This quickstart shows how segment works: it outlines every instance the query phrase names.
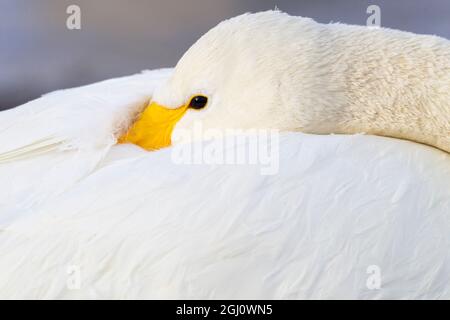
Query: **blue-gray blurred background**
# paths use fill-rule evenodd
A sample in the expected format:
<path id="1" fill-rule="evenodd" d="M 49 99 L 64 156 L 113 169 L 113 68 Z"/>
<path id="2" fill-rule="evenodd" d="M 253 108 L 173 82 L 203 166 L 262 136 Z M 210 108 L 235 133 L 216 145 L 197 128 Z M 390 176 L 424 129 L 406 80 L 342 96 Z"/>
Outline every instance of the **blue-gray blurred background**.
<path id="1" fill-rule="evenodd" d="M 243 13 L 277 8 L 290 14 L 311 17 L 320 22 L 337 21 L 365 25 L 368 15 L 365 10 L 371 3 L 381 7 L 381 25 L 417 33 L 434 34 L 450 38 L 450 0 L 389 0 L 383 1 L 371 0 L 344 0 L 340 1 L 322 0 L 188 0 L 0 0 L 0 110 L 16 106 L 52 90 L 77 86 L 109 78 L 136 73 L 144 69 L 173 66 L 181 56 L 198 37 L 222 20 Z M 70 30 L 66 29 L 67 7 L 74 4 L 81 8 L 81 30 Z"/>

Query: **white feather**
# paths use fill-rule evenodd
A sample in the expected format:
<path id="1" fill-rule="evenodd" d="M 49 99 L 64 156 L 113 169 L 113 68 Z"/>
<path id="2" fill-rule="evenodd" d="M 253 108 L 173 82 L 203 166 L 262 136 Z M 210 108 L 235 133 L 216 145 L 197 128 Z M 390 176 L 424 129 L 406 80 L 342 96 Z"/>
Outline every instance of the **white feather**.
<path id="1" fill-rule="evenodd" d="M 371 136 L 318 136 L 295 133 L 281 134 L 279 173 L 264 176 L 257 165 L 176 165 L 172 160 L 173 148 L 149 153 L 130 145 L 113 146 L 118 136 L 151 97 L 174 109 L 194 94 L 208 94 L 208 105 L 204 112 L 188 112 L 177 125 L 179 130 L 190 126 L 196 120 L 204 120 L 205 128 L 272 128 L 320 133 L 338 132 L 353 133 L 375 128 L 366 132 L 401 137 L 434 145 L 448 151 L 448 75 L 450 46 L 448 40 L 389 31 L 337 25 L 322 26 L 311 20 L 270 13 L 240 16 L 213 29 L 184 55 L 168 85 L 152 92 L 172 71 L 157 71 L 53 93 L 0 115 L 0 298 L 193 298 L 450 298 L 450 156 L 446 152 L 410 142 Z M 351 118 L 351 127 L 336 128 L 337 119 Z M 437 76 L 428 78 L 424 61 L 429 61 Z M 370 284 L 373 269 L 378 271 L 379 288 Z M 393 80 L 403 78 L 415 82 L 413 87 Z M 423 117 L 422 105 L 434 116 L 429 119 Z M 389 113 L 393 98 L 401 108 Z M 421 87 L 427 79 L 431 87 Z"/>
<path id="2" fill-rule="evenodd" d="M 53 92 L 16 108 L 0 113 L 0 175 L 2 182 L 0 189 L 0 216 L 13 207 L 20 209 L 42 201 L 61 192 L 75 182 L 88 174 L 93 170 L 108 151 L 110 147 L 116 143 L 116 137 L 128 127 L 129 123 L 150 99 L 155 87 L 163 82 L 172 73 L 171 69 L 163 69 L 105 81 L 77 88 Z"/>

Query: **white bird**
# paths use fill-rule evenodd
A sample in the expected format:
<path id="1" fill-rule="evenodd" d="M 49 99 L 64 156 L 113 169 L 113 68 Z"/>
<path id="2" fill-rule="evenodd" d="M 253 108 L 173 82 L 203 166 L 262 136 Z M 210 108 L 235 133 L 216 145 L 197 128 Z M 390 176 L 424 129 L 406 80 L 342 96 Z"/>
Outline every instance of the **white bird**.
<path id="1" fill-rule="evenodd" d="M 172 73 L 169 68 L 106 81 L 74 89 L 57 91 L 13 109 L 0 113 L 0 176 L 2 180 L 0 199 L 0 212 L 6 212 L 6 207 L 24 208 L 43 201 L 49 197 L 61 192 L 93 171 L 111 147 L 117 140 L 116 135 L 129 125 L 129 121 L 144 108 L 152 94 L 155 87 Z"/>
<path id="2" fill-rule="evenodd" d="M 301 77 L 289 65 L 293 60 L 284 56 L 261 69 L 262 62 L 267 61 L 262 40 L 276 45 L 280 53 L 325 49 L 320 56 L 337 55 L 324 39 L 314 48 L 310 37 L 298 38 L 292 43 L 276 35 L 275 29 L 290 37 L 300 31 L 325 34 L 333 29 L 358 35 L 364 28 L 335 25 L 328 30 L 309 19 L 295 18 L 274 11 L 237 17 L 214 28 L 189 50 L 174 70 L 159 70 L 50 94 L 17 108 L 0 114 L 0 298 L 310 298 L 450 298 L 450 157 L 446 152 L 414 142 L 366 135 L 313 135 L 301 133 L 283 133 L 270 142 L 277 151 L 278 170 L 270 175 L 261 175 L 261 162 L 229 165 L 176 163 L 173 156 L 178 146 L 197 146 L 204 150 L 219 140 L 178 145 L 151 153 L 131 144 L 116 145 L 117 140 L 136 143 L 147 149 L 156 149 L 173 143 L 175 135 L 185 139 L 199 121 L 205 129 L 249 128 L 331 132 L 332 117 L 323 117 L 325 108 L 342 108 L 339 91 L 349 95 L 352 91 L 337 80 L 348 65 L 330 65 L 328 61 L 305 61 L 301 64 L 305 69 Z M 385 101 L 389 112 L 395 105 L 388 102 L 389 94 L 369 98 L 355 91 L 354 96 L 367 103 L 366 107 L 380 132 L 347 127 L 347 133 L 368 132 L 425 142 L 446 150 L 448 139 L 445 133 L 447 114 L 437 119 L 434 107 L 449 108 L 439 103 L 449 92 L 434 90 L 442 94 L 395 118 L 397 129 L 375 119 L 389 120 L 388 113 L 376 113 Z M 427 45 L 446 41 L 438 38 L 424 38 L 393 31 L 385 31 L 409 42 L 418 37 Z M 400 126 L 418 118 L 414 111 L 434 115 L 420 122 L 422 127 Z M 225 153 L 247 151 L 247 142 L 223 148 Z M 376 70 L 356 74 L 375 76 L 366 84 L 378 93 Z M 403 102 L 413 98 L 402 86 Z M 370 29 L 371 36 L 382 38 L 382 31 Z M 352 117 L 361 103 L 347 108 Z M 294 85 L 302 95 L 293 95 L 290 85 Z M 438 71 L 436 83 L 447 78 Z M 317 80 L 331 74 L 333 81 Z M 389 57 L 402 62 L 402 54 Z M 416 82 L 408 73 L 409 85 Z M 390 75 L 396 80 L 394 67 Z"/>

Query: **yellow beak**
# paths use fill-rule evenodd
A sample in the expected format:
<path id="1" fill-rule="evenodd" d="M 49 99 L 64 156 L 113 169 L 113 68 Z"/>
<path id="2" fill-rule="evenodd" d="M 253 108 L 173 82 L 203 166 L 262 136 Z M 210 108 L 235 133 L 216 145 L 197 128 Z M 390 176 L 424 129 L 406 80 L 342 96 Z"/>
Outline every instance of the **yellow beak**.
<path id="1" fill-rule="evenodd" d="M 132 143 L 138 145 L 147 150 L 157 150 L 171 145 L 171 135 L 175 125 L 185 113 L 188 107 L 187 105 L 176 109 L 169 109 L 154 102 L 151 102 L 146 108 L 135 123 L 129 128 L 128 132 L 119 138 L 118 143 Z"/>

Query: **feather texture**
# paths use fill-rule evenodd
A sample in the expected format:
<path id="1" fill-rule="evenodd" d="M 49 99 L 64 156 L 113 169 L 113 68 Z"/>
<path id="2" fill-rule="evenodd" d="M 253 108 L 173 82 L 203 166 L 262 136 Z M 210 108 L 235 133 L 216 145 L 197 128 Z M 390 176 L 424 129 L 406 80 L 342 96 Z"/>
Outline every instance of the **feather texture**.
<path id="1" fill-rule="evenodd" d="M 436 149 L 401 140 L 361 135 L 349 136 L 319 136 L 294 133 L 280 135 L 280 169 L 277 175 L 261 176 L 258 165 L 179 165 L 171 160 L 172 148 L 149 153 L 130 145 L 114 146 L 100 168 L 59 196 L 8 221 L 0 234 L 0 298 L 13 298 L 290 298 L 450 298 L 450 157 Z M 379 289 L 368 286 L 373 266 L 379 269 L 381 280 Z M 246 144 L 239 144 L 236 149 L 246 148 Z"/>
<path id="2" fill-rule="evenodd" d="M 0 217 L 11 207 L 20 209 L 41 202 L 50 196 L 59 193 L 88 174 L 96 167 L 112 145 L 116 143 L 117 136 L 128 128 L 130 122 L 143 108 L 150 99 L 155 87 L 163 82 L 171 73 L 172 69 L 163 69 L 121 78 L 113 79 L 77 88 L 57 91 L 0 114 L 0 175 L 2 182 L 0 189 Z"/>

